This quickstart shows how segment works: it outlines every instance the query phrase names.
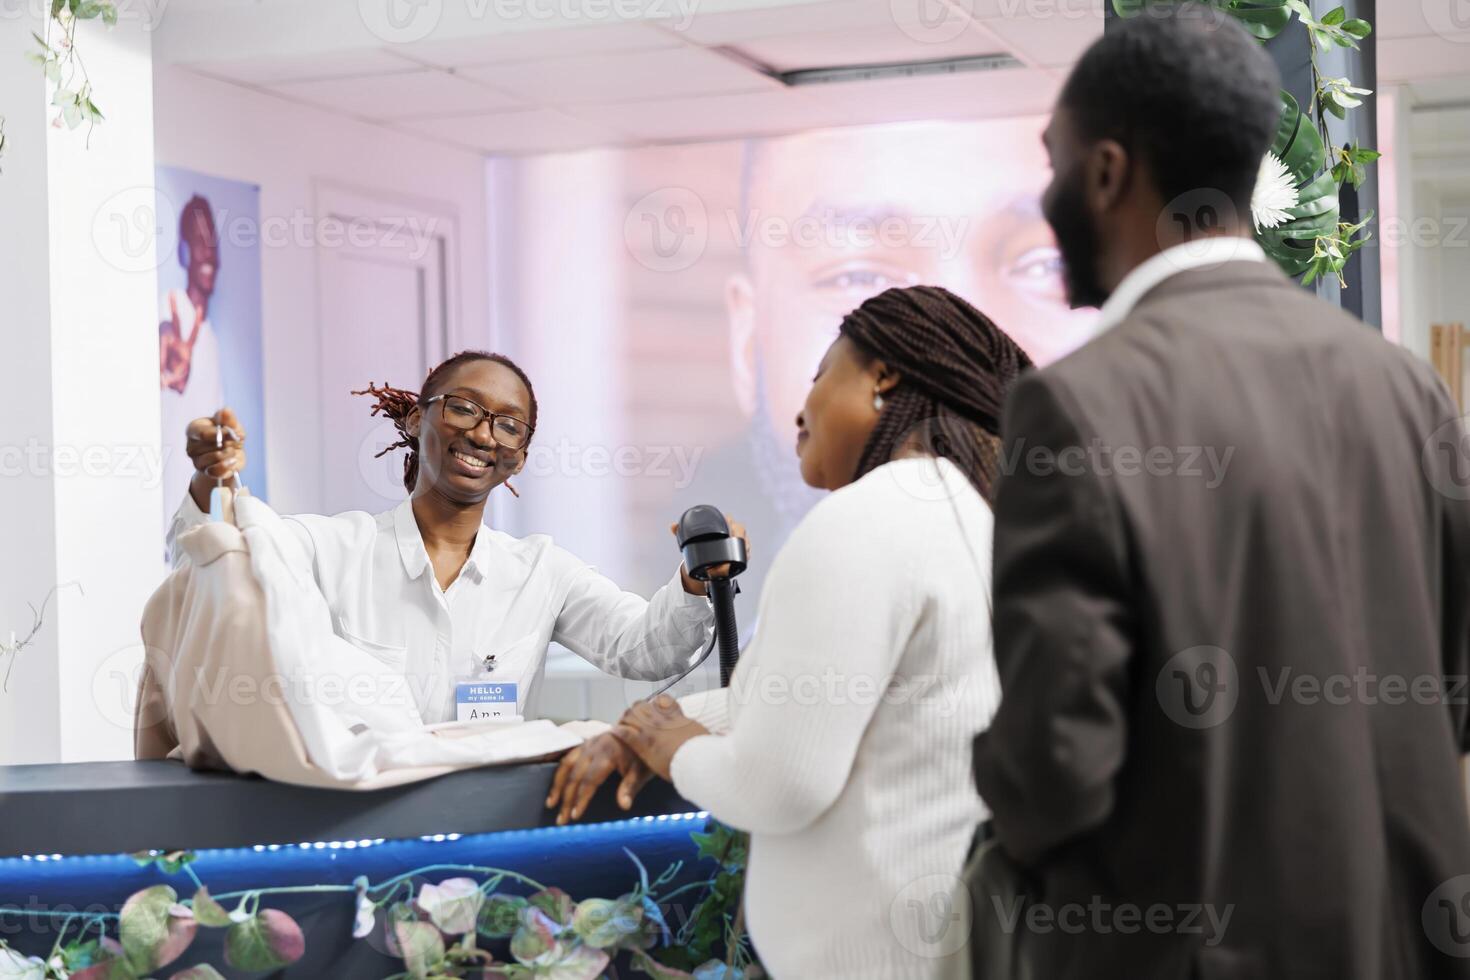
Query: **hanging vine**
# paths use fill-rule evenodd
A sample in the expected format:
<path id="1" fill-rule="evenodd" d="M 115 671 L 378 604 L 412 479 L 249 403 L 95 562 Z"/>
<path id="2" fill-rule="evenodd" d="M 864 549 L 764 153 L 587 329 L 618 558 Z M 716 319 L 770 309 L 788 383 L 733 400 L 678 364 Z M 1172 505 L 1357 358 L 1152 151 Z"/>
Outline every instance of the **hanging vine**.
<path id="1" fill-rule="evenodd" d="M 1357 224 L 1341 221 L 1340 194 L 1346 184 L 1358 189 L 1366 179 L 1366 168 L 1380 158 L 1379 151 L 1359 146 L 1332 144 L 1327 119 L 1329 113 L 1341 120 L 1361 109 L 1371 90 L 1356 86 L 1347 77 L 1330 77 L 1321 70 L 1319 55 L 1335 48 L 1357 49 L 1373 28 L 1366 20 L 1348 17 L 1344 7 L 1338 6 L 1318 18 L 1305 0 L 1208 0 L 1233 16 L 1262 43 L 1278 36 L 1294 22 L 1309 34 L 1313 92 L 1305 114 L 1292 94 L 1282 91 L 1282 113 L 1277 136 L 1263 164 L 1252 209 L 1258 242 L 1288 275 L 1301 277 L 1304 285 L 1331 274 L 1341 282 L 1348 261 L 1372 236 L 1366 229 L 1374 215 L 1370 212 Z M 1113 0 L 1114 11 L 1121 17 L 1133 17 L 1160 0 Z"/>
<path id="2" fill-rule="evenodd" d="M 43 33 L 32 33 L 39 48 L 26 56 L 39 65 L 53 86 L 50 105 L 55 111 L 51 125 L 74 130 L 86 122 L 88 141 L 94 127 L 105 119 L 93 98 L 93 88 L 77 45 L 76 28 L 81 21 L 100 20 L 110 28 L 118 22 L 117 0 L 50 0 L 50 10 Z M 0 115 L 0 158 L 3 158 L 7 143 L 4 132 L 4 117 Z"/>

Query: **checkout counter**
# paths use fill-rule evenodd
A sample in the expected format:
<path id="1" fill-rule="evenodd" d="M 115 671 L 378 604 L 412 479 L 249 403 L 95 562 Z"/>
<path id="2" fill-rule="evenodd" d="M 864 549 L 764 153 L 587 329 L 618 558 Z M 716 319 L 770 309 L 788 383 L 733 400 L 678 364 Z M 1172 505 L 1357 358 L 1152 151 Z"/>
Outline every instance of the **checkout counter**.
<path id="1" fill-rule="evenodd" d="M 428 781 L 370 792 L 305 788 L 225 773 L 194 772 L 171 760 L 0 767 L 0 906 L 20 906 L 27 913 L 0 915 L 0 937 L 26 955 L 47 956 L 64 916 L 50 913 L 117 911 L 129 894 L 153 884 L 170 884 L 183 898 L 192 895 L 195 883 L 184 870 L 170 875 L 156 863 L 141 865 L 130 856 L 133 852 L 189 850 L 198 856 L 189 867 L 215 895 L 262 887 L 350 884 L 360 875 L 375 883 L 429 865 L 475 865 L 507 869 L 563 889 L 574 898 L 622 896 L 638 882 L 638 869 L 623 850 L 634 853 L 652 878 L 682 861 L 666 890 L 709 878 L 717 865 L 700 857 L 690 834 L 704 830 L 707 818 L 659 779 L 647 785 L 630 813 L 616 808 L 613 779 L 605 784 L 580 824 L 559 828 L 544 805 L 556 764 L 537 763 L 459 771 Z M 280 908 L 295 918 L 307 937 L 304 957 L 269 976 L 288 978 L 383 978 L 403 971 L 403 960 L 386 955 L 376 937 L 353 939 L 354 903 L 351 891 L 268 895 L 261 906 Z M 233 970 L 223 963 L 223 929 L 200 929 L 186 955 L 159 972 L 166 977 L 200 961 L 212 964 L 227 977 L 262 976 Z M 417 880 L 435 882 L 464 873 L 445 869 Z"/>

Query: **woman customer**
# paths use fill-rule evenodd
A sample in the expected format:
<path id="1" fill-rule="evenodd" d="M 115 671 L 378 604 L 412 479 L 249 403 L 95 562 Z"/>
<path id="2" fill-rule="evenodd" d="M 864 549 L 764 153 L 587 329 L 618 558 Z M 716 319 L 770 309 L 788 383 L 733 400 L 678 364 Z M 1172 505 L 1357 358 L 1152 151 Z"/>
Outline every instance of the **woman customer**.
<path id="1" fill-rule="evenodd" d="M 1031 363 L 1018 346 L 979 311 L 942 288 L 918 286 L 882 292 L 848 315 L 822 361 L 797 422 L 802 479 L 831 493 L 799 525 L 773 562 L 760 601 L 760 627 L 731 680 L 725 729 L 716 735 L 665 695 L 630 709 L 611 736 L 715 819 L 751 833 L 745 912 L 756 951 L 775 978 L 896 980 L 936 976 L 938 958 L 956 949 L 967 924 L 951 920 L 950 896 L 975 827 L 986 813 L 969 776 L 972 739 L 987 725 L 1001 695 L 992 655 L 988 605 L 993 489 L 1000 469 L 999 418 L 1006 388 Z M 642 769 L 606 736 L 573 752 L 560 768 L 549 803 L 580 809 L 592 789 L 615 767 L 626 775 L 619 795 L 626 806 L 643 777 Z"/>

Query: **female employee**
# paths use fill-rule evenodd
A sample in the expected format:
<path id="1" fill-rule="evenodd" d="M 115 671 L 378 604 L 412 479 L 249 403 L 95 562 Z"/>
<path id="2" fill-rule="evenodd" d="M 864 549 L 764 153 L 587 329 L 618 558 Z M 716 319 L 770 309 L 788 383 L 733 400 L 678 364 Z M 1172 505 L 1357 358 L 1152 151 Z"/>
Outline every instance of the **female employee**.
<path id="1" fill-rule="evenodd" d="M 481 716 L 534 717 L 548 643 L 558 641 L 599 668 L 623 677 L 655 680 L 671 676 L 687 653 L 700 648 L 714 619 L 702 586 L 682 569 L 649 600 L 626 592 L 542 534 L 518 538 L 483 525 L 487 496 L 523 469 L 538 414 L 532 385 L 523 371 L 505 356 L 467 350 L 431 370 L 418 393 L 369 386 L 375 408 L 393 421 L 401 439 L 389 449 L 406 448 L 404 484 L 410 495 L 401 505 L 380 514 L 299 515 L 286 519 L 312 557 L 316 580 L 332 610 L 335 632 L 407 679 L 410 705 L 424 724 Z M 174 541 L 183 530 L 208 520 L 209 495 L 217 480 L 240 472 L 244 464 L 243 433 L 233 412 L 225 408 L 213 418 L 196 419 L 188 428 L 188 451 L 197 471 L 169 532 L 171 556 L 180 561 Z M 457 680 L 494 680 L 500 702 L 457 702 Z M 218 447 L 215 430 L 221 425 L 235 432 Z"/>
<path id="2" fill-rule="evenodd" d="M 797 422 L 801 473 L 808 485 L 834 491 L 807 514 L 771 565 L 759 603 L 760 628 L 730 681 L 726 720 L 701 724 L 666 696 L 632 707 L 615 731 L 576 750 L 557 772 L 551 803 L 574 797 L 573 810 L 613 767 L 625 772 L 619 796 L 626 804 L 647 770 L 671 780 L 683 796 L 721 821 L 751 832 L 745 914 L 757 952 L 773 977 L 809 980 L 899 980 L 936 977 L 939 959 L 963 941 L 966 925 L 949 921 L 949 897 L 975 827 L 986 813 L 970 779 L 971 740 L 987 725 L 1000 699 L 988 615 L 992 491 L 999 469 L 999 420 L 1005 390 L 1030 361 L 1011 339 L 965 301 L 937 287 L 886 290 L 848 315 L 820 365 Z M 642 766 L 629 761 L 610 738 L 636 751 Z M 705 703 L 698 717 L 716 718 Z"/>

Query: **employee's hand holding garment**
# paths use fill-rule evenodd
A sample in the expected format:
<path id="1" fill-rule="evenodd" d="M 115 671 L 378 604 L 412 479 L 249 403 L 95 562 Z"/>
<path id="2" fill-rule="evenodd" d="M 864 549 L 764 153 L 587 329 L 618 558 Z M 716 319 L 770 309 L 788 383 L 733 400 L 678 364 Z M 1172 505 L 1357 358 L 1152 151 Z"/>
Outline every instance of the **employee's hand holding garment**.
<path id="1" fill-rule="evenodd" d="M 372 399 L 371 413 L 389 419 L 400 438 L 383 452 L 404 450 L 404 501 L 384 513 L 298 514 L 285 521 L 308 554 L 338 634 L 363 652 L 365 669 L 403 673 L 407 683 L 406 710 L 414 721 L 428 724 L 460 719 L 535 717 L 548 643 L 558 642 L 600 669 L 625 679 L 667 680 L 708 638 L 714 619 L 702 585 L 678 568 L 649 600 L 626 591 L 541 533 L 517 537 L 484 524 L 489 494 L 503 487 L 518 495 L 510 480 L 522 471 L 537 423 L 538 407 L 531 381 L 517 365 L 500 355 L 468 350 L 435 367 L 416 392 L 375 384 L 358 393 Z M 196 473 L 170 529 L 171 553 L 178 562 L 177 537 L 205 521 L 210 488 L 244 467 L 243 433 L 233 412 L 191 422 L 187 438 Z M 215 433 L 226 424 L 236 433 L 216 448 Z M 325 397 L 350 398 L 349 392 L 327 392 Z"/>

